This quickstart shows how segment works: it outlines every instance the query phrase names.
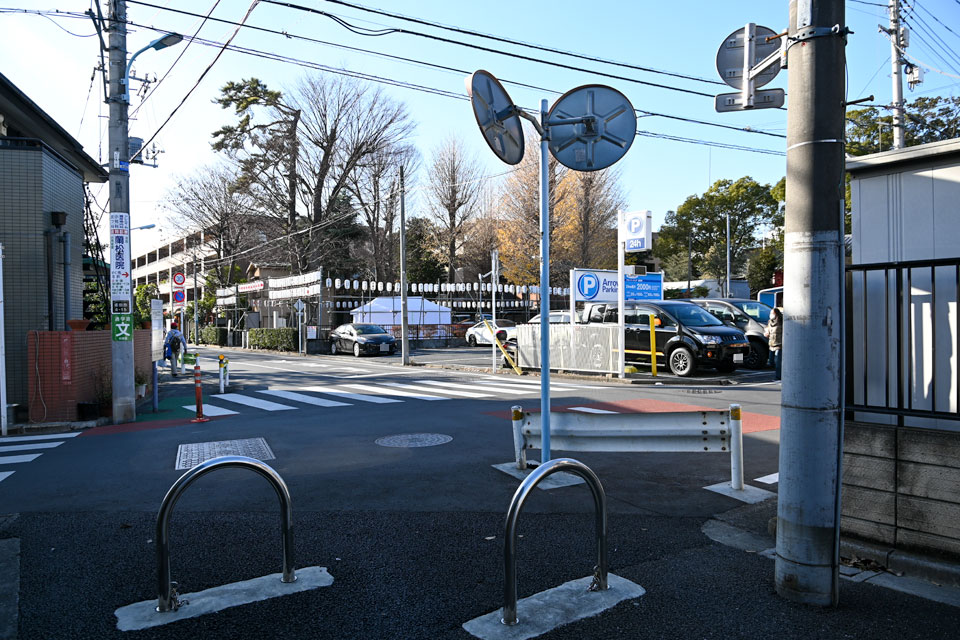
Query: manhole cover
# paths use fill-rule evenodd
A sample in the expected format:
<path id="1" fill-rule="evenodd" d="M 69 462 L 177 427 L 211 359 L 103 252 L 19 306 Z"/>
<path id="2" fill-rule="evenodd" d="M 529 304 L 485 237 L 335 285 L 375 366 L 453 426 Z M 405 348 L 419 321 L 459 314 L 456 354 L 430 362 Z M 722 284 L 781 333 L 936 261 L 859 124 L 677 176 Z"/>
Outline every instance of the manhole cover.
<path id="1" fill-rule="evenodd" d="M 217 457 L 231 455 L 244 456 L 263 461 L 276 459 L 264 438 L 253 438 L 248 439 L 182 444 L 178 447 L 176 470 L 187 470 L 207 460 Z"/>
<path id="2" fill-rule="evenodd" d="M 453 437 L 444 434 L 428 433 L 417 433 L 413 434 L 403 434 L 383 437 L 376 440 L 376 444 L 387 447 L 396 447 L 405 448 L 434 446 L 443 444 L 452 441 Z"/>

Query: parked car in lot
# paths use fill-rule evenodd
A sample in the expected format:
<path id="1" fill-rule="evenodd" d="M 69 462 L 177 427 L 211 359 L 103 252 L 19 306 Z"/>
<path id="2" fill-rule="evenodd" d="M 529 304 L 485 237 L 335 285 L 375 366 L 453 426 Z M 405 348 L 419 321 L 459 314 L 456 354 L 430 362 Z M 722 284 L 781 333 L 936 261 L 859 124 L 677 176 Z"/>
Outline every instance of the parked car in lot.
<path id="1" fill-rule="evenodd" d="M 502 319 L 484 321 L 478 322 L 466 331 L 465 338 L 470 346 L 485 345 L 493 344 L 493 334 L 491 333 L 490 326 L 500 337 L 500 332 L 504 330 L 506 339 L 516 338 L 516 324 L 514 321 Z"/>
<path id="2" fill-rule="evenodd" d="M 548 322 L 552 324 L 558 323 L 569 324 L 570 322 L 571 315 L 569 311 L 549 311 Z M 537 314 L 528 321 L 529 324 L 539 324 L 541 321 L 541 315 Z"/>
<path id="3" fill-rule="evenodd" d="M 703 308 L 722 321 L 744 332 L 750 343 L 750 353 L 745 357 L 744 366 L 753 369 L 760 369 L 765 367 L 768 359 L 768 339 L 764 334 L 764 330 L 769 319 L 771 308 L 762 302 L 748 299 L 730 298 L 714 299 L 707 298 L 689 300 Z"/>
<path id="4" fill-rule="evenodd" d="M 679 376 L 689 376 L 700 366 L 710 366 L 723 373 L 733 372 L 743 361 L 750 348 L 748 340 L 742 331 L 727 325 L 692 302 L 676 300 L 626 302 L 625 329 L 625 342 L 626 360 L 650 363 L 650 317 L 653 316 L 656 343 L 657 361 L 666 364 L 672 373 Z M 618 310 L 616 304 L 590 304 L 583 314 L 587 322 L 618 323 Z"/>
<path id="5" fill-rule="evenodd" d="M 391 355 L 395 352 L 396 344 L 396 338 L 379 325 L 363 323 L 349 323 L 337 327 L 330 335 L 331 354 L 346 353 L 352 353 L 357 357 L 366 354 L 387 354 Z"/>

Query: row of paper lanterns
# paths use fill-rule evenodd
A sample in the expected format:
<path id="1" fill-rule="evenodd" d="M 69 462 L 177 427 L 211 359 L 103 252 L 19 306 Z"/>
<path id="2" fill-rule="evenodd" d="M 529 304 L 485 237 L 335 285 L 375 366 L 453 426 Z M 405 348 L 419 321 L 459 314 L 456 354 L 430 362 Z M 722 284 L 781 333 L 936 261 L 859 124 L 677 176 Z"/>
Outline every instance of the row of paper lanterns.
<path id="1" fill-rule="evenodd" d="M 497 309 L 508 308 L 521 308 L 531 306 L 531 301 L 526 301 L 509 300 L 507 301 L 497 301 Z M 478 309 L 478 303 L 469 301 L 452 301 L 450 307 L 461 309 Z M 360 305 L 360 301 L 338 301 L 334 304 L 336 309 L 343 309 L 347 310 L 356 308 Z M 490 301 L 484 301 L 480 303 L 484 309 L 490 309 Z M 410 311 L 411 316 L 420 311 Z"/>
<path id="2" fill-rule="evenodd" d="M 476 292 L 492 292 L 492 283 L 469 282 L 465 283 L 408 283 L 409 291 L 417 293 Z M 326 286 L 339 289 L 387 292 L 401 292 L 401 283 L 348 280 L 326 278 Z M 536 286 L 497 284 L 497 293 L 537 293 L 540 288 Z M 555 287 L 550 289 L 552 295 L 568 295 L 568 289 Z"/>

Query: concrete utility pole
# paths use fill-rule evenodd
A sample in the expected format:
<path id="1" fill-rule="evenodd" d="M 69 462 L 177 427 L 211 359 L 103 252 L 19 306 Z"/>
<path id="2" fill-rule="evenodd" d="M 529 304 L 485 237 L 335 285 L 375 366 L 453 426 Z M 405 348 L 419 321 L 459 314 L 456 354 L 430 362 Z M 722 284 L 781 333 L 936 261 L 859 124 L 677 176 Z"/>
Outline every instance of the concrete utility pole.
<path id="1" fill-rule="evenodd" d="M 893 142 L 893 149 L 901 149 L 905 147 L 904 124 L 904 107 L 902 77 L 902 55 L 899 49 L 901 41 L 900 26 L 900 15 L 899 0 L 889 0 L 889 29 L 888 34 L 891 40 L 891 62 L 892 96 Z"/>
<path id="2" fill-rule="evenodd" d="M 110 252 L 111 273 L 112 393 L 113 424 L 132 422 L 135 418 L 135 401 L 134 350 L 132 316 L 132 300 L 129 247 L 130 225 L 128 116 L 127 89 L 122 82 L 125 77 L 127 59 L 125 0 L 113 0 L 111 4 L 109 34 L 109 141 L 108 145 L 111 243 Z"/>
<path id="3" fill-rule="evenodd" d="M 400 274 L 401 296 L 401 355 L 402 365 L 410 365 L 408 333 L 408 312 L 407 289 L 405 232 L 405 196 L 404 169 L 401 165 L 400 170 Z"/>
<path id="4" fill-rule="evenodd" d="M 775 579 L 777 593 L 790 600 L 824 606 L 838 603 L 838 584 L 843 381 L 843 285 L 844 49 L 846 37 L 844 0 L 791 0 L 788 55 L 790 104 L 788 111 L 784 289 L 784 349 L 779 468 L 778 516 Z"/>

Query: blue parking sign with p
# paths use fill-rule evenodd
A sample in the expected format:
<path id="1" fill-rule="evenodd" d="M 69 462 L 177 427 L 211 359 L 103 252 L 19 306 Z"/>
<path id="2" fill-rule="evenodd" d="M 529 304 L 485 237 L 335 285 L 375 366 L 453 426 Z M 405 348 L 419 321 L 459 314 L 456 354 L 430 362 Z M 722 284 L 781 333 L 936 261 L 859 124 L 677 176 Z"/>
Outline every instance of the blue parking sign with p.
<path id="1" fill-rule="evenodd" d="M 640 251 L 648 249 L 646 240 L 647 236 L 647 211 L 640 211 L 632 213 L 625 214 L 623 228 L 625 251 Z"/>

